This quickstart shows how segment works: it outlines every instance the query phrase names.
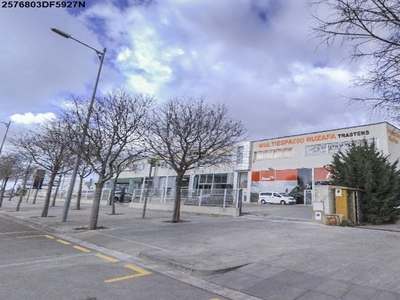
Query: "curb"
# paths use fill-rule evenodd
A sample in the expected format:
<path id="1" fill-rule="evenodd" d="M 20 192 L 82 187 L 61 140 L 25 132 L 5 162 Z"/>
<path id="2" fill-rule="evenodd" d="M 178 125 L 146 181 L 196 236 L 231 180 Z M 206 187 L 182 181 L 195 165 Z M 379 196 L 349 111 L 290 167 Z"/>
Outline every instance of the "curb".
<path id="1" fill-rule="evenodd" d="M 0 212 L 0 216 L 6 219 L 11 220 L 22 225 L 28 226 L 28 227 L 46 232 L 50 233 L 59 234 L 64 234 L 69 232 L 72 230 L 66 229 L 61 229 L 50 225 L 44 224 L 40 222 L 35 222 L 31 217 L 27 218 L 28 217 L 22 217 L 12 216 L 6 213 L 2 212 Z"/>
<path id="2" fill-rule="evenodd" d="M 183 264 L 174 260 L 170 258 L 163 257 L 163 254 L 158 250 L 146 250 L 139 253 L 139 257 L 146 260 L 150 261 L 154 263 L 160 264 L 170 268 L 184 273 L 193 276 L 197 276 L 201 277 L 206 276 L 210 276 L 222 274 L 239 268 L 247 265 L 252 262 L 244 262 L 233 264 L 229 264 L 223 263 L 217 268 L 209 268 L 205 267 L 201 269 Z"/>

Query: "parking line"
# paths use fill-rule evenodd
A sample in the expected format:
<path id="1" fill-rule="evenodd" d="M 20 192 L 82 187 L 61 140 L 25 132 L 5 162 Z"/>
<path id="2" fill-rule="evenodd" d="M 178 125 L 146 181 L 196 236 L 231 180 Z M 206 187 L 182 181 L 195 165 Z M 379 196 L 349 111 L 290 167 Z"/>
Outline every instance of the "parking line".
<path id="1" fill-rule="evenodd" d="M 73 246 L 74 248 L 81 251 L 87 253 L 92 251 L 88 249 L 80 246 Z"/>
<path id="2" fill-rule="evenodd" d="M 21 236 L 15 237 L 19 239 L 32 238 L 43 237 L 46 235 L 30 235 L 26 236 Z"/>
<path id="3" fill-rule="evenodd" d="M 119 262 L 119 260 L 106 255 L 104 255 L 99 253 L 95 255 L 95 256 L 103 259 L 113 263 L 118 262 Z"/>
<path id="4" fill-rule="evenodd" d="M 151 274 L 151 272 L 136 266 L 128 264 L 128 265 L 123 266 L 125 267 L 138 273 L 136 274 L 126 276 L 109 279 L 104 281 L 106 283 L 111 283 L 115 282 L 129 279 L 136 278 L 147 275 Z"/>
<path id="5" fill-rule="evenodd" d="M 62 244 L 66 245 L 70 245 L 71 243 L 67 241 L 59 239 L 56 240 L 56 241 Z"/>
<path id="6" fill-rule="evenodd" d="M 123 266 L 124 267 L 133 271 L 136 272 L 135 274 L 113 278 L 103 281 L 106 283 L 111 283 L 129 279 L 137 278 L 151 274 L 153 273 L 149 271 L 134 265 L 128 264 Z M 54 236 L 48 235 L 35 235 L 33 236 L 29 236 L 17 237 L 20 238 L 45 237 L 49 239 L 52 239 L 62 244 L 67 245 L 71 245 L 71 242 L 66 241 L 66 240 L 55 238 Z M 114 263 L 119 262 L 119 260 L 115 258 L 99 253 L 96 253 L 95 256 L 110 262 Z M 73 245 L 73 249 L 74 248 L 83 252 L 87 253 L 91 252 L 91 250 L 81 246 Z"/>

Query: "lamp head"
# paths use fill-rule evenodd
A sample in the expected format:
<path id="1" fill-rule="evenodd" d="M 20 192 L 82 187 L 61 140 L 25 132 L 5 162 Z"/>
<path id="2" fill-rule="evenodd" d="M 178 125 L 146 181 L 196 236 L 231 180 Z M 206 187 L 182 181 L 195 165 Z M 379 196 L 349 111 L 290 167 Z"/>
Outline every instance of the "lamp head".
<path id="1" fill-rule="evenodd" d="M 55 28 L 51 28 L 52 31 L 64 37 L 65 38 L 71 38 L 71 35 L 64 32 L 60 30 Z"/>
<path id="2" fill-rule="evenodd" d="M 155 158 L 148 158 L 148 163 L 152 165 L 154 165 L 157 161 L 157 159 Z"/>

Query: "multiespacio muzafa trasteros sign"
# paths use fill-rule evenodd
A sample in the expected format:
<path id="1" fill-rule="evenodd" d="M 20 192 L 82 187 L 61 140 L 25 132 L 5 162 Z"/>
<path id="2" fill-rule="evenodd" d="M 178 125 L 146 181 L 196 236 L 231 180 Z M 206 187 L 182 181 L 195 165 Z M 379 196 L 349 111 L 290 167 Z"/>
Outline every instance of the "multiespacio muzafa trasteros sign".
<path id="1" fill-rule="evenodd" d="M 258 147 L 260 148 L 279 147 L 291 145 L 308 143 L 323 142 L 331 140 L 337 140 L 349 138 L 360 137 L 365 137 L 371 134 L 369 130 L 363 130 L 361 131 L 347 131 L 339 133 L 330 133 L 318 134 L 310 135 L 302 137 L 296 137 L 269 141 L 259 142 Z"/>

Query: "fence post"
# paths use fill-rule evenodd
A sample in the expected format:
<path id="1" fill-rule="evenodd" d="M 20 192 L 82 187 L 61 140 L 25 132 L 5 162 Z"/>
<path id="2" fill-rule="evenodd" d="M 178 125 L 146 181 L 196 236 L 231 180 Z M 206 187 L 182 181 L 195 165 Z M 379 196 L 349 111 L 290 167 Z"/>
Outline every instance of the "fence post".
<path id="1" fill-rule="evenodd" d="M 223 206 L 225 209 L 226 205 L 226 199 L 227 189 L 224 189 L 224 193 Z"/>
<path id="2" fill-rule="evenodd" d="M 235 208 L 239 208 L 239 203 L 240 199 L 239 199 L 241 196 L 241 194 L 238 189 L 235 189 L 235 195 L 234 199 L 236 199 Z"/>
<path id="3" fill-rule="evenodd" d="M 203 191 L 204 190 L 200 190 L 199 201 L 199 206 L 201 206 L 202 197 Z"/>
<path id="4" fill-rule="evenodd" d="M 139 202 L 141 203 L 143 198 L 144 189 L 145 185 L 146 177 L 144 177 L 142 186 L 141 191 L 140 198 Z"/>

